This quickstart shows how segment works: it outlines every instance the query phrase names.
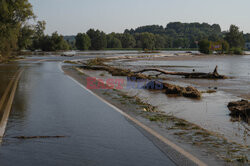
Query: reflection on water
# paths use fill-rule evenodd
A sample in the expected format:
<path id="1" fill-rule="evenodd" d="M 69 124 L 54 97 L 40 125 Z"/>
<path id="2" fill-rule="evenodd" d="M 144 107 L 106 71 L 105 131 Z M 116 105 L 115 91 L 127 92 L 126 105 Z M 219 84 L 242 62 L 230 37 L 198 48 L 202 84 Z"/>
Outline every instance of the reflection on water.
<path id="1" fill-rule="evenodd" d="M 18 65 L 14 63 L 10 63 L 12 64 L 0 64 L 0 95 L 1 101 L 3 96 L 3 95 L 6 90 L 6 89 L 10 82 L 13 78 L 14 74 L 16 73 L 18 69 Z M 0 121 L 1 121 L 3 113 L 3 109 L 6 107 L 3 107 L 1 111 L 0 109 Z M 4 105 L 2 106 L 5 106 L 5 102 Z"/>
<path id="2" fill-rule="evenodd" d="M 0 95 L 1 97 L 6 88 L 10 80 L 11 78 L 12 80 L 13 76 L 18 69 L 18 65 L 14 63 L 10 64 L 0 64 Z"/>

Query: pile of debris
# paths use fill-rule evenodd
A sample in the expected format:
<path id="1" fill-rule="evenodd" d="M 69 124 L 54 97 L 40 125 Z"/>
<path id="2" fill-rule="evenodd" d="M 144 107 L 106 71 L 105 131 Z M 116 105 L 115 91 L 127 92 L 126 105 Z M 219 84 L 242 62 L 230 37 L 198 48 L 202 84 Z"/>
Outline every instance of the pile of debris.
<path id="1" fill-rule="evenodd" d="M 230 111 L 231 112 L 230 115 L 234 117 L 240 117 L 247 121 L 249 124 L 250 120 L 250 102 L 247 100 L 241 100 L 239 101 L 231 102 L 228 104 L 228 108 Z"/>
<path id="2" fill-rule="evenodd" d="M 201 92 L 199 91 L 195 88 L 190 86 L 186 87 L 182 87 L 180 86 L 167 83 L 163 83 L 159 81 L 150 81 L 143 87 L 144 89 L 159 90 L 164 90 L 167 95 L 174 95 L 187 97 L 192 98 L 197 98 L 197 99 L 201 98 Z"/>

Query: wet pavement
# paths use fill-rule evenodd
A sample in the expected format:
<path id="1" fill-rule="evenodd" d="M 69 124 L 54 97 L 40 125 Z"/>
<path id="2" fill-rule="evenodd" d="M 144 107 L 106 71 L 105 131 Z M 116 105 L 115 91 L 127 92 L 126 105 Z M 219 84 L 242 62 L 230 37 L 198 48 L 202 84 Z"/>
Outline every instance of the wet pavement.
<path id="1" fill-rule="evenodd" d="M 61 71 L 59 62 L 36 61 L 35 63 L 27 61 L 22 61 L 19 66 L 26 68 L 20 80 L 6 130 L 4 139 L 0 148 L 0 163 L 7 166 L 12 165 L 130 165 L 175 165 L 172 161 L 147 138 L 132 124 L 112 108 L 84 89 Z M 23 140 L 15 139 L 16 136 L 67 136 L 63 138 L 33 139 Z M 5 87 L 5 84 L 0 86 Z"/>

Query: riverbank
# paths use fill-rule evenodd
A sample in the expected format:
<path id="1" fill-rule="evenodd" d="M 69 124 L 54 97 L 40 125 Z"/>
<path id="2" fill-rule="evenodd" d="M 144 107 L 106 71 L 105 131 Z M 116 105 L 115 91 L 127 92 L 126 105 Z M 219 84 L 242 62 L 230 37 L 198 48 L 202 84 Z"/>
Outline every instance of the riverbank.
<path id="1" fill-rule="evenodd" d="M 167 114 L 161 110 L 157 107 L 147 103 L 137 96 L 131 96 L 131 94 L 122 91 L 109 89 L 108 90 L 102 89 L 97 89 L 92 91 L 130 115 L 134 117 L 144 124 L 151 127 L 162 135 L 185 148 L 187 150 L 196 156 L 202 159 L 208 163 L 212 163 L 215 161 L 221 164 L 230 162 L 235 163 L 245 163 L 249 157 L 247 153 L 250 147 L 240 145 L 236 143 L 231 142 L 222 136 L 204 129 L 194 124 L 182 119 L 176 117 L 171 114 Z M 63 68 L 65 72 L 76 79 L 81 83 L 86 86 L 86 78 L 90 76 L 102 78 L 108 78 L 112 77 L 107 73 L 102 71 L 90 71 L 75 69 L 68 66 Z"/>

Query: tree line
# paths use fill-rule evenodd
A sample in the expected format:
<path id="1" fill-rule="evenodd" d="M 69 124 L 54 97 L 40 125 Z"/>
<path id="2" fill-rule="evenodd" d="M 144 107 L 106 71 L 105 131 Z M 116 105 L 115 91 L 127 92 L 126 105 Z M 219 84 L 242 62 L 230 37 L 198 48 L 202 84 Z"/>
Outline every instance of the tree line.
<path id="1" fill-rule="evenodd" d="M 90 29 L 85 33 L 78 33 L 75 38 L 75 48 L 79 50 L 99 50 L 107 48 L 139 48 L 151 50 L 157 49 L 172 48 L 199 48 L 200 52 L 208 54 L 216 51 L 219 53 L 237 53 L 241 52 L 244 48 L 245 42 L 250 42 L 250 34 L 243 34 L 236 25 L 231 25 L 228 31 L 222 32 L 220 26 L 217 24 L 210 25 L 206 23 L 184 23 L 176 22 L 167 24 L 166 29 L 159 25 L 143 26 L 135 29 L 127 30 L 127 29 L 122 33 L 114 33 L 106 34 L 99 30 Z"/>
<path id="2" fill-rule="evenodd" d="M 53 51 L 74 49 L 81 50 L 91 50 L 114 49 L 136 49 L 134 48 L 152 50 L 156 49 L 173 48 L 185 48 L 198 49 L 204 53 L 209 53 L 216 51 L 223 53 L 232 52 L 240 52 L 244 47 L 245 42 L 250 42 L 250 34 L 243 34 L 236 25 L 232 25 L 228 31 L 222 31 L 220 25 L 216 24 L 198 23 L 191 23 L 171 22 L 164 27 L 159 25 L 154 25 L 142 26 L 135 29 L 126 30 L 122 33 L 112 33 L 106 34 L 100 30 L 91 29 L 86 32 L 81 32 L 75 35 L 77 36 L 66 37 L 55 32 L 50 35 L 46 35 L 44 33 L 46 25 L 45 21 L 38 21 L 36 25 L 32 25 L 28 24 L 28 20 L 35 18 L 31 5 L 28 0 L 20 0 L 16 1 L 0 1 L 0 54 L 5 55 L 9 55 L 12 51 L 27 50 L 32 50 Z M 220 49 L 216 48 L 218 44 Z"/>

